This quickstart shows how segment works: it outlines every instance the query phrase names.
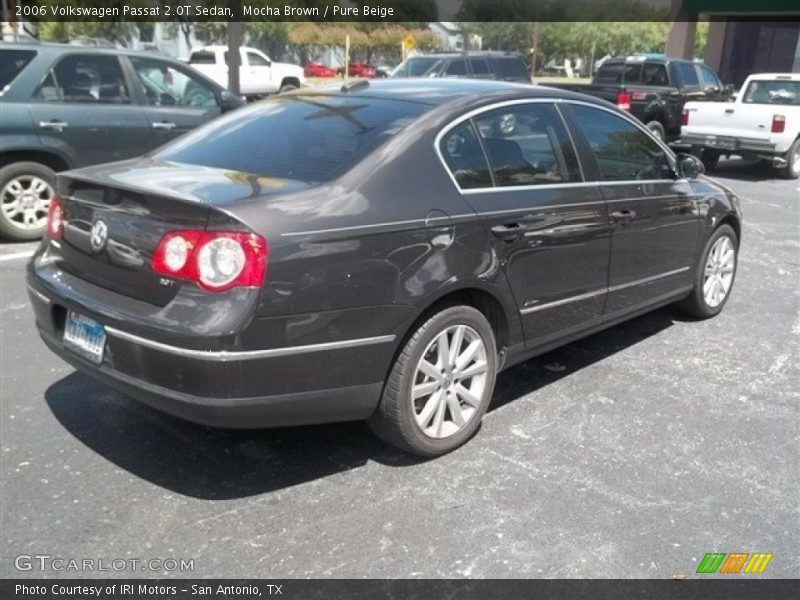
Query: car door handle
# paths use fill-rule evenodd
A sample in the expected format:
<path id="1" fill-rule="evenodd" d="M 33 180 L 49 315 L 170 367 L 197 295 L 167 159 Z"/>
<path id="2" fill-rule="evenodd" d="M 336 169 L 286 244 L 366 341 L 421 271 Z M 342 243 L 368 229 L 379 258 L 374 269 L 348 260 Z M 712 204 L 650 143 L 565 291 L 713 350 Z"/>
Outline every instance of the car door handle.
<path id="1" fill-rule="evenodd" d="M 510 223 L 508 224 L 498 225 L 491 228 L 492 234 L 505 241 L 512 241 L 522 236 L 525 230 L 525 226 L 519 223 Z"/>
<path id="2" fill-rule="evenodd" d="M 152 129 L 171 130 L 176 127 L 176 124 L 171 122 L 161 121 L 163 122 L 156 122 L 152 123 Z"/>
<path id="3" fill-rule="evenodd" d="M 735 109 L 731 108 L 727 108 L 729 109 L 725 109 L 725 113 L 727 114 L 731 114 L 735 112 Z"/>
<path id="4" fill-rule="evenodd" d="M 610 214 L 611 218 L 617 221 L 629 221 L 635 219 L 636 215 L 635 211 L 627 209 L 616 211 Z"/>
<path id="5" fill-rule="evenodd" d="M 54 120 L 48 121 L 41 121 L 39 124 L 40 128 L 48 129 L 52 129 L 58 131 L 62 131 L 70 125 L 65 122 L 58 120 Z"/>

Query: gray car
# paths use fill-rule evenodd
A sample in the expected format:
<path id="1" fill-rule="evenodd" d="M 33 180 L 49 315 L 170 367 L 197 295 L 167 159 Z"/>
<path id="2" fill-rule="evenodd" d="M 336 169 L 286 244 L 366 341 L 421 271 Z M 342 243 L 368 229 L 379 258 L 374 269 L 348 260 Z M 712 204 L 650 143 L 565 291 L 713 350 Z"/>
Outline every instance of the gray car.
<path id="1" fill-rule="evenodd" d="M 160 55 L 119 49 L 52 44 L 0 44 L 0 236 L 12 240 L 31 240 L 42 236 L 57 171 L 129 158 L 143 154 L 241 104 L 240 99 L 184 64 Z"/>

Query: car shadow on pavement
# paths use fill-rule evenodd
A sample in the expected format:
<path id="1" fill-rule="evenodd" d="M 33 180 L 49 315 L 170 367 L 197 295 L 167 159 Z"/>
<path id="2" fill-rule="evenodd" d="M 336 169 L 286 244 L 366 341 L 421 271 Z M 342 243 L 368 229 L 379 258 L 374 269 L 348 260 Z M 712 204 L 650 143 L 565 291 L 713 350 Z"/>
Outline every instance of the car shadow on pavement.
<path id="1" fill-rule="evenodd" d="M 224 430 L 201 426 L 166 415 L 132 400 L 79 372 L 74 372 L 47 388 L 45 398 L 53 414 L 66 429 L 85 445 L 115 465 L 156 485 L 187 496 L 205 499 L 234 499 L 271 492 L 364 466 L 370 461 L 397 467 L 419 464 L 422 460 L 407 456 L 377 440 L 363 422 L 249 431 Z M 668 307 L 643 316 L 508 369 L 499 375 L 490 411 L 546 386 L 656 334 L 682 318 Z"/>
<path id="2" fill-rule="evenodd" d="M 706 174 L 713 178 L 719 177 L 730 179 L 752 182 L 756 182 L 781 179 L 778 171 L 764 162 L 755 160 L 746 160 L 738 158 L 721 159 L 715 169 Z"/>

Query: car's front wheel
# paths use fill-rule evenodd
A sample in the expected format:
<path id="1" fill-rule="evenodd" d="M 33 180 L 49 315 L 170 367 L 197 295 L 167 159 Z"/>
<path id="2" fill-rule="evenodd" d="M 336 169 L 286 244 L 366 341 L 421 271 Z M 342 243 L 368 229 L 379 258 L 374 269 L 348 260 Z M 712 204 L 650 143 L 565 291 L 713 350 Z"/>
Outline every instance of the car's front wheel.
<path id="1" fill-rule="evenodd" d="M 23 241 L 39 239 L 43 235 L 51 199 L 54 194 L 55 174 L 53 170 L 42 164 L 26 161 L 9 164 L 0 169 L 0 236 L 11 241 Z"/>
<path id="2" fill-rule="evenodd" d="M 738 263 L 738 241 L 736 233 L 729 225 L 725 224 L 717 228 L 706 243 L 701 261 L 696 269 L 693 289 L 689 296 L 680 303 L 680 307 L 690 315 L 699 318 L 706 318 L 713 317 L 721 311 L 728 299 L 734 282 Z"/>
<path id="3" fill-rule="evenodd" d="M 442 310 L 424 321 L 410 337 L 395 361 L 386 383 L 379 407 L 369 421 L 370 428 L 383 440 L 408 453 L 426 457 L 435 457 L 451 451 L 463 444 L 475 433 L 491 399 L 497 370 L 497 356 L 495 338 L 491 325 L 480 311 L 468 306 L 454 306 Z"/>

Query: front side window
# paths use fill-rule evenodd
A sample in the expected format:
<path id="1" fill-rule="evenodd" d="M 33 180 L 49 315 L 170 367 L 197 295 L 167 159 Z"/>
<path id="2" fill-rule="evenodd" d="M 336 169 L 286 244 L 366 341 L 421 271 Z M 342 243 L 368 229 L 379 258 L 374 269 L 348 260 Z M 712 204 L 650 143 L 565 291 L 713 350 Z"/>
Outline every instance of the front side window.
<path id="1" fill-rule="evenodd" d="M 722 87 L 720 82 L 714 73 L 708 68 L 704 66 L 698 65 L 698 67 L 701 77 L 703 87 L 707 89 L 714 88 L 721 89 Z"/>
<path id="2" fill-rule="evenodd" d="M 678 63 L 678 71 L 684 88 L 694 88 L 699 87 L 699 80 L 694 65 L 690 63 Z"/>
<path id="3" fill-rule="evenodd" d="M 765 81 L 751 81 L 744 93 L 742 100 L 743 103 L 752 104 L 770 104 L 794 106 L 800 105 L 800 81 L 782 80 Z"/>
<path id="4" fill-rule="evenodd" d="M 471 122 L 467 121 L 454 128 L 443 137 L 440 143 L 440 151 L 449 169 L 461 189 L 492 187 L 492 181 L 488 163 L 472 126 Z"/>
<path id="5" fill-rule="evenodd" d="M 595 158 L 602 180 L 607 181 L 624 181 L 666 179 L 673 179 L 673 173 L 667 153 L 659 144 L 633 124 L 622 118 L 607 111 L 575 104 L 571 109 L 580 127 L 585 134 Z"/>
<path id="6" fill-rule="evenodd" d="M 131 60 L 147 104 L 154 106 L 170 106 L 191 107 L 201 109 L 215 108 L 218 104 L 215 92 L 205 81 L 192 75 L 187 71 L 180 69 L 169 63 L 155 59 L 132 57 Z"/>
<path id="7" fill-rule="evenodd" d="M 270 66 L 270 63 L 261 55 L 257 53 L 248 51 L 246 54 L 248 65 L 253 66 Z"/>
<path id="8" fill-rule="evenodd" d="M 582 181 L 576 156 L 562 121 L 555 107 L 549 104 L 538 103 L 527 105 L 518 105 L 496 109 L 476 117 L 475 122 L 491 164 L 496 185 L 501 187 L 560 183 Z"/>
<path id="9" fill-rule="evenodd" d="M 44 81 L 37 96 L 38 100 L 72 103 L 125 104 L 130 103 L 130 97 L 118 58 L 110 55 L 68 55 L 60 60 Z"/>
<path id="10" fill-rule="evenodd" d="M 287 97 L 279 97 L 232 112 L 229 116 L 218 118 L 159 150 L 154 156 L 158 160 L 172 161 L 315 184 L 332 180 L 347 171 L 379 146 L 390 139 L 431 107 L 421 103 L 350 96 L 326 96 L 318 94 Z"/>

